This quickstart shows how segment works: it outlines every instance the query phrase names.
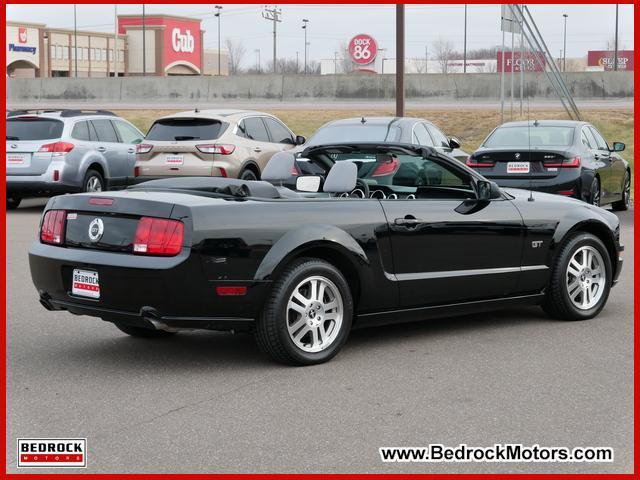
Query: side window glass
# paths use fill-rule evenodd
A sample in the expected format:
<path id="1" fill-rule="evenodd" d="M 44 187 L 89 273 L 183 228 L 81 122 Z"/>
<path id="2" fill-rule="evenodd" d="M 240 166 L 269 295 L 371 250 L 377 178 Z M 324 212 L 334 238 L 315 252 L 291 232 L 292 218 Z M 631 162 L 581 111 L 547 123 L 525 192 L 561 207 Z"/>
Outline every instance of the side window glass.
<path id="1" fill-rule="evenodd" d="M 237 131 L 237 135 L 244 138 L 249 138 L 248 133 L 247 135 L 246 127 L 244 121 L 245 120 L 243 120 L 239 122 Z"/>
<path id="2" fill-rule="evenodd" d="M 581 131 L 581 138 L 583 145 L 585 145 L 587 148 L 592 149 L 593 147 L 585 129 L 583 128 Z"/>
<path id="3" fill-rule="evenodd" d="M 95 129 L 99 141 L 104 142 L 119 143 L 118 138 L 112 124 L 109 120 L 92 120 L 91 122 Z"/>
<path id="4" fill-rule="evenodd" d="M 257 141 L 264 142 L 270 142 L 269 135 L 262 119 L 258 117 L 252 117 L 244 119 L 245 126 L 246 128 L 247 138 Z"/>
<path id="5" fill-rule="evenodd" d="M 121 121 L 114 121 L 115 126 L 119 134 L 122 143 L 131 144 L 135 144 L 139 143 L 142 139 L 139 132 L 134 128 L 128 124 Z"/>
<path id="6" fill-rule="evenodd" d="M 75 124 L 72 131 L 71 136 L 72 138 L 83 141 L 90 141 L 88 122 L 83 121 Z"/>
<path id="7" fill-rule="evenodd" d="M 448 148 L 450 147 L 448 138 L 437 128 L 433 125 L 427 124 L 426 126 L 433 139 L 435 146 L 439 146 Z"/>
<path id="8" fill-rule="evenodd" d="M 263 119 L 267 126 L 271 135 L 272 140 L 274 143 L 278 143 L 295 144 L 291 134 L 286 127 L 276 120 L 268 117 L 263 118 Z"/>
<path id="9" fill-rule="evenodd" d="M 605 140 L 604 139 L 597 130 L 593 127 L 589 127 L 589 129 L 593 135 L 599 150 L 609 150 L 609 148 Z"/>
<path id="10" fill-rule="evenodd" d="M 414 132 L 415 140 L 419 145 L 426 146 L 432 146 L 434 145 L 432 140 L 425 127 L 422 123 L 417 123 L 414 127 Z"/>

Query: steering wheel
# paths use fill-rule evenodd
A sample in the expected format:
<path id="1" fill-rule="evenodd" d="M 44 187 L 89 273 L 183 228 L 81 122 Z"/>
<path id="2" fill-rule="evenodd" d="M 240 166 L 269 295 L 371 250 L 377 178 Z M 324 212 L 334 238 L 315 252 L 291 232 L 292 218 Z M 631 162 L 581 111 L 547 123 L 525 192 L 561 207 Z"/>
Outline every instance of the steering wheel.
<path id="1" fill-rule="evenodd" d="M 362 179 L 358 178 L 356 181 L 356 185 L 354 189 L 350 192 L 349 197 L 354 198 L 369 198 L 370 194 L 370 190 L 368 184 Z M 359 196 L 362 191 L 362 197 Z"/>

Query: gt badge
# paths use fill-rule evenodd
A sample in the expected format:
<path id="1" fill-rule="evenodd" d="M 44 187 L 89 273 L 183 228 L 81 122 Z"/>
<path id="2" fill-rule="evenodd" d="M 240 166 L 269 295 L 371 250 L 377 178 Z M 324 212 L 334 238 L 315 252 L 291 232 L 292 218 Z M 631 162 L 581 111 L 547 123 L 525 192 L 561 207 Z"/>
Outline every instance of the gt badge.
<path id="1" fill-rule="evenodd" d="M 100 218 L 96 218 L 89 223 L 88 235 L 90 240 L 94 243 L 98 242 L 102 238 L 104 231 L 104 226 L 103 222 Z"/>
<path id="2" fill-rule="evenodd" d="M 543 241 L 533 241 L 531 242 L 532 248 L 538 248 L 542 247 L 543 243 Z"/>

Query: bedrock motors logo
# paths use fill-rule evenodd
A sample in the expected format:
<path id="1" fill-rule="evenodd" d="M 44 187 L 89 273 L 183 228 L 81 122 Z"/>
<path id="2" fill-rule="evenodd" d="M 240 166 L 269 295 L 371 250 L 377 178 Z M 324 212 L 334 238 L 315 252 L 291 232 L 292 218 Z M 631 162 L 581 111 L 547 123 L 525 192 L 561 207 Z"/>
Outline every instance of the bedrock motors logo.
<path id="1" fill-rule="evenodd" d="M 87 465 L 86 439 L 66 439 L 57 438 L 53 439 L 18 439 L 17 451 L 18 459 L 17 466 L 20 468 L 37 467 L 60 468 L 85 468 Z"/>

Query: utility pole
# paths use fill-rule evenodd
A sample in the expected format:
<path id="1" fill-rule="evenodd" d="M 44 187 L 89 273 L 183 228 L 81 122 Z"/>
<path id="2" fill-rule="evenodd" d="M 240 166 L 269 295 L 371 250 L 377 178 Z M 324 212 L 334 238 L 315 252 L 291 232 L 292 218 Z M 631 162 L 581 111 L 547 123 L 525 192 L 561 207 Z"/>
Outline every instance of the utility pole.
<path id="1" fill-rule="evenodd" d="M 396 117 L 403 117 L 405 109 L 404 100 L 404 84 L 405 50 L 405 8 L 404 4 L 397 4 L 396 7 Z"/>
<path id="2" fill-rule="evenodd" d="M 307 49 L 308 45 L 307 40 L 307 33 L 309 20 L 307 19 L 303 19 L 302 21 L 303 23 L 302 28 L 304 31 L 304 72 L 305 76 L 308 73 L 307 68 Z"/>
<path id="3" fill-rule="evenodd" d="M 511 19 L 511 25 L 512 29 L 511 30 L 511 65 L 510 80 L 511 102 L 511 120 L 513 120 L 514 110 L 514 81 L 515 67 L 516 65 L 514 51 L 515 43 L 514 38 L 515 36 L 513 24 L 514 19 Z"/>
<path id="4" fill-rule="evenodd" d="M 114 45 L 113 66 L 114 78 L 118 77 L 117 65 L 118 57 L 117 52 L 118 54 L 118 26 L 117 7 L 117 3 L 114 6 Z M 107 57 L 108 55 L 108 47 L 107 49 Z"/>
<path id="5" fill-rule="evenodd" d="M 428 73 L 428 45 L 425 45 L 425 73 Z"/>
<path id="6" fill-rule="evenodd" d="M 299 72 L 299 51 L 296 51 L 296 72 L 294 73 L 298 74 Z"/>
<path id="7" fill-rule="evenodd" d="M 282 11 L 275 6 L 273 8 L 269 8 L 265 5 L 262 15 L 264 19 L 268 20 L 273 22 L 273 73 L 277 73 L 277 23 L 282 21 L 281 18 Z"/>
<path id="8" fill-rule="evenodd" d="M 338 52 L 336 51 L 334 51 L 334 75 L 338 73 L 337 70 L 337 62 Z"/>
<path id="9" fill-rule="evenodd" d="M 522 5 L 515 10 L 518 12 L 518 20 L 520 28 L 520 115 L 522 118 L 523 112 L 523 107 L 524 85 L 524 77 L 525 71 L 527 67 L 527 62 L 525 61 L 524 48 L 524 25 L 522 13 Z"/>
<path id="10" fill-rule="evenodd" d="M 76 4 L 74 4 L 74 58 L 75 67 L 74 65 L 75 74 L 74 77 L 77 78 L 78 76 L 78 65 L 77 44 L 77 21 L 76 8 Z"/>
<path id="11" fill-rule="evenodd" d="M 261 73 L 260 56 L 260 49 L 255 49 L 254 52 L 256 55 L 256 69 L 257 73 Z"/>
<path id="12" fill-rule="evenodd" d="M 464 4 L 464 39 L 463 60 L 463 73 L 466 73 L 467 69 L 467 4 Z"/>
<path id="13" fill-rule="evenodd" d="M 618 71 L 618 22 L 619 6 L 620 5 L 616 4 L 615 27 L 614 53 L 614 60 L 613 67 L 614 71 Z"/>
<path id="14" fill-rule="evenodd" d="M 223 7 L 219 5 L 216 5 L 215 8 L 218 11 L 215 13 L 215 17 L 217 17 L 218 23 L 218 76 L 222 75 L 221 74 L 221 11 Z"/>
<path id="15" fill-rule="evenodd" d="M 566 53 L 567 45 L 566 47 L 567 31 L 567 20 L 568 14 L 563 14 L 564 20 L 564 30 L 563 51 L 563 73 L 566 73 Z"/>
<path id="16" fill-rule="evenodd" d="M 143 76 L 146 76 L 146 24 L 145 5 L 143 2 L 142 9 L 142 21 L 143 43 Z"/>

